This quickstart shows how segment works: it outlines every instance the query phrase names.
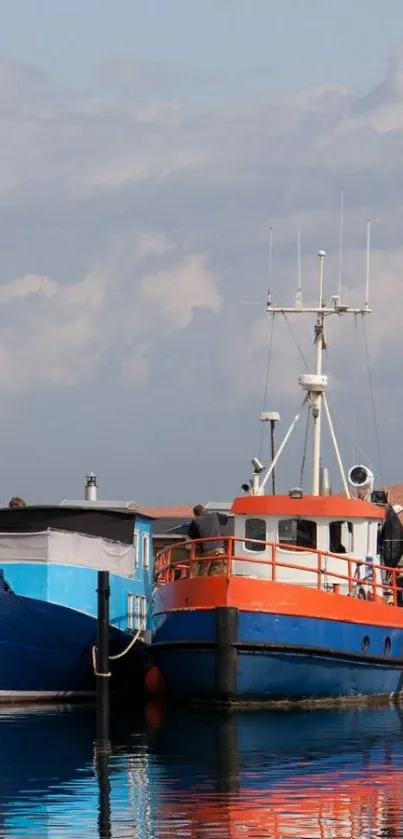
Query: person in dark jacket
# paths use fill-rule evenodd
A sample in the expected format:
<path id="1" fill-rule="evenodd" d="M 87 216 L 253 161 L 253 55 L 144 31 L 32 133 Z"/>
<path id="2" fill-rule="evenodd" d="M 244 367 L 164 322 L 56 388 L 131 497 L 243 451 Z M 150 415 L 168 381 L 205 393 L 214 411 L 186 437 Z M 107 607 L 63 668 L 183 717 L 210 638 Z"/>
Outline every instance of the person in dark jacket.
<path id="1" fill-rule="evenodd" d="M 198 543 L 196 546 L 196 552 L 201 556 L 218 556 L 225 553 L 224 542 L 221 535 L 221 529 L 219 519 L 217 513 L 208 511 L 201 505 L 196 505 L 193 509 L 194 517 L 189 524 L 188 535 L 190 540 L 208 539 L 209 541 Z M 196 565 L 196 573 L 203 575 L 217 573 L 222 573 L 224 563 L 215 561 L 208 562 L 202 561 Z"/>

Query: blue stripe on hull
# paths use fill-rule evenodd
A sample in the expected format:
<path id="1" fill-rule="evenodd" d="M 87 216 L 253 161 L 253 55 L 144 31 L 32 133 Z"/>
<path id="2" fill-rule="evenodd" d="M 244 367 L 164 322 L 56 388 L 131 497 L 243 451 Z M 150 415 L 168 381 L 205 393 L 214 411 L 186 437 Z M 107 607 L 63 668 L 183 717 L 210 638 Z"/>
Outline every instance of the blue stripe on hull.
<path id="1" fill-rule="evenodd" d="M 38 600 L 0 592 L 0 699 L 36 698 L 42 696 L 49 698 L 56 695 L 94 692 L 95 682 L 92 665 L 91 648 L 96 642 L 96 620 L 92 617 L 65 607 Z M 144 671 L 147 664 L 146 646 L 141 642 L 137 642 L 129 654 L 114 664 L 112 671 L 111 688 L 118 690 L 123 688 L 132 689 L 143 685 Z M 111 653 L 120 651 L 129 643 L 131 636 L 111 628 Z"/>
<path id="2" fill-rule="evenodd" d="M 399 661 L 403 651 L 403 630 L 319 619 L 240 611 L 238 621 L 235 699 L 245 700 L 260 699 L 291 699 L 390 694 L 401 690 L 402 683 L 402 666 Z M 217 658 L 214 610 L 196 610 L 156 616 L 156 627 L 153 637 L 155 659 L 161 668 L 169 686 L 174 692 L 188 696 L 214 698 L 216 694 L 216 670 Z M 367 655 L 363 653 L 363 640 L 366 635 L 371 642 Z M 391 638 L 391 651 L 385 655 L 385 638 Z"/>
<path id="3" fill-rule="evenodd" d="M 274 699 L 322 698 L 361 695 L 375 695 L 395 693 L 399 688 L 401 681 L 401 671 L 395 668 L 367 663 L 356 662 L 346 659 L 341 661 L 324 655 L 258 653 L 260 654 L 240 653 L 237 680 L 237 694 L 241 697 L 252 697 Z"/>

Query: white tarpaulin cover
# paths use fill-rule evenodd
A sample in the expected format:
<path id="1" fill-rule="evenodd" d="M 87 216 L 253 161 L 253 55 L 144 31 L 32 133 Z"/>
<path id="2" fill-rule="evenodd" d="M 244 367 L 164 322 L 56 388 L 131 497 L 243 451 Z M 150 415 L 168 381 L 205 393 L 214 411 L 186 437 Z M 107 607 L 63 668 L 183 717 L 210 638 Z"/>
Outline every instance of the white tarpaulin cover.
<path id="1" fill-rule="evenodd" d="M 0 533 L 0 566 L 9 563 L 36 563 L 70 565 L 108 571 L 122 576 L 133 577 L 135 565 L 135 546 L 72 532 L 49 530 L 35 533 Z"/>

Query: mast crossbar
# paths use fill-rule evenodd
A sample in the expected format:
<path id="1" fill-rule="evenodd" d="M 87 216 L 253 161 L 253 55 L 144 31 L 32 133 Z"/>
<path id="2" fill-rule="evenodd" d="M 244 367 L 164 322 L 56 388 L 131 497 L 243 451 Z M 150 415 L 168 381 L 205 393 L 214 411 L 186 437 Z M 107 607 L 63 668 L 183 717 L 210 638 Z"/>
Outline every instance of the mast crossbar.
<path id="1" fill-rule="evenodd" d="M 360 308 L 356 308 L 344 306 L 324 307 L 276 307 L 268 304 L 267 308 L 267 312 L 272 314 L 281 313 L 297 313 L 322 314 L 327 315 L 336 314 L 340 315 L 345 314 L 366 315 L 371 313 L 371 309 L 368 307 Z"/>

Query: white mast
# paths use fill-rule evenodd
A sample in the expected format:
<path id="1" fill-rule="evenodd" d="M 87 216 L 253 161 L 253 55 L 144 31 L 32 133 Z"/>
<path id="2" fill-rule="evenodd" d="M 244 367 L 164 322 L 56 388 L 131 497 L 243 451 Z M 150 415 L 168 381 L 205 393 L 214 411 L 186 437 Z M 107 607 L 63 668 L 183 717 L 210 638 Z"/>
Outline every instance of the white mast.
<path id="1" fill-rule="evenodd" d="M 319 495 L 320 473 L 321 413 L 323 388 L 320 390 L 310 390 L 311 409 L 314 422 L 313 439 L 312 481 L 312 495 Z M 319 385 L 322 375 L 322 356 L 324 345 L 324 316 L 322 313 L 324 303 L 323 298 L 323 283 L 324 261 L 326 254 L 324 250 L 318 251 L 319 261 L 319 294 L 317 320 L 315 328 L 316 356 L 316 375 Z M 326 382 L 322 382 L 323 386 Z"/>
<path id="2" fill-rule="evenodd" d="M 340 301 L 340 293 L 332 297 L 330 301 L 324 300 L 324 260 L 327 253 L 323 250 L 318 251 L 319 263 L 319 298 L 317 306 L 306 307 L 299 305 L 292 307 L 276 307 L 272 305 L 270 295 L 267 304 L 267 312 L 273 315 L 277 313 L 306 314 L 316 314 L 315 334 L 316 354 L 316 370 L 314 374 L 304 374 L 299 377 L 299 384 L 306 393 L 306 398 L 314 420 L 312 464 L 312 494 L 318 496 L 320 491 L 321 424 L 321 414 L 324 401 L 324 392 L 328 382 L 327 376 L 322 373 L 322 358 L 325 345 L 324 329 L 325 317 L 335 314 L 339 315 L 346 314 L 362 315 L 369 314 L 371 310 L 368 303 L 369 299 L 369 227 L 367 233 L 367 278 L 366 299 L 364 308 L 355 308 L 342 305 Z M 337 460 L 339 466 L 344 487 L 347 487 L 342 463 L 327 403 L 325 407 Z M 286 435 L 287 441 L 298 419 L 298 414 Z M 284 440 L 277 454 L 276 461 L 284 447 L 286 440 Z M 262 491 L 267 479 L 267 474 L 259 490 Z"/>

